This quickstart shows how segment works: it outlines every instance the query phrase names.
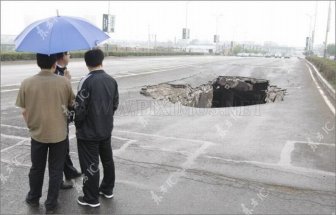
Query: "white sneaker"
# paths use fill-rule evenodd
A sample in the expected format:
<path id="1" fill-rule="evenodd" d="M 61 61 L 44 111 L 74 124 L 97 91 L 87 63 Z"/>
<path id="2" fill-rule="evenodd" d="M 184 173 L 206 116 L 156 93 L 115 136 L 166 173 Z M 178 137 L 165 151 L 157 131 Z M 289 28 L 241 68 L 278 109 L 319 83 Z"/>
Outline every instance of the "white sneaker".
<path id="1" fill-rule="evenodd" d="M 99 207 L 100 205 L 100 203 L 99 202 L 95 204 L 90 203 L 86 202 L 83 198 L 83 196 L 79 196 L 77 200 L 78 204 L 85 206 L 95 207 Z"/>
<path id="2" fill-rule="evenodd" d="M 110 199 L 114 197 L 114 196 L 113 192 L 111 195 L 108 195 L 104 193 L 101 191 L 100 190 L 99 194 L 104 196 L 106 198 Z"/>

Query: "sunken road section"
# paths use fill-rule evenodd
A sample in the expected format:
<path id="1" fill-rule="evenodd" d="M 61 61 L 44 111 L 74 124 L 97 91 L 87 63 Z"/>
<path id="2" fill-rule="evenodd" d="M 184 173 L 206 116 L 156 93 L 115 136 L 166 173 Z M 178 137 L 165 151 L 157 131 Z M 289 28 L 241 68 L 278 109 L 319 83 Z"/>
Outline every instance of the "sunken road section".
<path id="1" fill-rule="evenodd" d="M 180 103 L 185 106 L 200 108 L 215 108 L 239 106 L 253 105 L 283 101 L 284 97 L 286 93 L 286 89 L 282 89 L 276 86 L 270 84 L 268 80 L 248 77 L 230 76 L 220 76 L 213 80 L 194 88 L 187 84 L 177 84 L 163 83 L 156 85 L 151 85 L 145 86 L 141 89 L 140 93 L 146 96 L 150 96 L 154 99 L 168 101 L 174 103 Z"/>

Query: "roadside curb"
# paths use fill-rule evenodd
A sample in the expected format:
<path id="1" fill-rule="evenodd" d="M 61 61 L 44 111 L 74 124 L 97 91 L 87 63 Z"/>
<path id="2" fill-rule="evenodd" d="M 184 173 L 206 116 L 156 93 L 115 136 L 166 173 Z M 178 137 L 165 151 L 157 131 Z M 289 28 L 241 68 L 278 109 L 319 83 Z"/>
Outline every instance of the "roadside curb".
<path id="1" fill-rule="evenodd" d="M 313 64 L 306 59 L 305 60 L 313 69 L 315 73 L 318 80 L 318 81 L 326 91 L 328 95 L 329 96 L 335 101 L 336 99 L 335 90 L 327 81 L 321 74 Z"/>

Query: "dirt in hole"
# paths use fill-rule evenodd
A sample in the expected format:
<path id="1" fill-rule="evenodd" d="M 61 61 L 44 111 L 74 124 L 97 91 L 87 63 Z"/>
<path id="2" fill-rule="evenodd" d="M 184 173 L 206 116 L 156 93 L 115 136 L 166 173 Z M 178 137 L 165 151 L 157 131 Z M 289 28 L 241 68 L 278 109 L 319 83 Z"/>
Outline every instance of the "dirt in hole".
<path id="1" fill-rule="evenodd" d="M 219 76 L 218 78 L 205 84 L 195 87 L 194 88 L 187 84 L 174 84 L 164 83 L 156 85 L 152 85 L 146 86 L 141 89 L 140 93 L 146 96 L 149 96 L 155 99 L 169 101 L 173 103 L 179 102 L 183 105 L 192 107 L 205 108 L 215 108 L 224 107 L 241 106 L 252 105 L 275 102 L 282 101 L 286 93 L 286 89 L 282 89 L 270 84 L 268 80 L 245 77 L 233 76 Z"/>

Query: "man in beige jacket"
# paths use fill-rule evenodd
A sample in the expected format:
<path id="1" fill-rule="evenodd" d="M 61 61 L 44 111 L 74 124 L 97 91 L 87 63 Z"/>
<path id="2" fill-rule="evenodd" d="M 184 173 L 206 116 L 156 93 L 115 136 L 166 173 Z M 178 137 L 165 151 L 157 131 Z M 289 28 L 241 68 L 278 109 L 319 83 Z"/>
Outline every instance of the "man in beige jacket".
<path id="1" fill-rule="evenodd" d="M 40 198 L 42 194 L 42 189 L 47 157 L 48 157 L 49 181 L 48 195 L 45 203 L 46 213 L 53 213 L 56 209 L 59 190 L 62 180 L 62 176 L 67 147 L 67 117 L 64 108 L 71 106 L 74 98 L 74 94 L 72 90 L 70 82 L 64 77 L 54 74 L 56 66 L 56 55 L 50 55 L 36 54 L 37 63 L 41 70 L 38 74 L 24 80 L 20 87 L 16 102 L 16 106 L 21 107 L 23 116 L 29 130 L 31 137 L 31 159 L 32 165 L 29 174 L 29 182 L 30 188 L 25 201 L 31 206 L 38 206 Z"/>

